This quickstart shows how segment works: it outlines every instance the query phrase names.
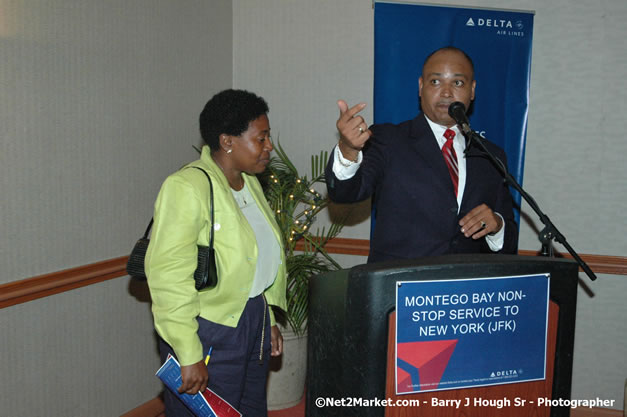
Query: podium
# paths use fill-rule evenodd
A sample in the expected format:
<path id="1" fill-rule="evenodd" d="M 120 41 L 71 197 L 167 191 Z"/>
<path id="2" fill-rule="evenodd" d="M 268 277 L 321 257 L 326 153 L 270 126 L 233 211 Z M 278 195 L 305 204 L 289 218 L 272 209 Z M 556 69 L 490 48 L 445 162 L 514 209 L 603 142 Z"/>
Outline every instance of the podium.
<path id="1" fill-rule="evenodd" d="M 578 267 L 575 261 L 551 258 L 488 254 L 450 255 L 357 266 L 351 269 L 336 271 L 313 277 L 310 282 L 310 297 L 306 415 L 310 417 L 357 416 L 361 417 L 464 416 L 531 416 L 569 417 L 570 407 L 538 405 L 537 398 L 570 399 L 577 291 Z M 404 281 L 449 280 L 529 275 L 550 273 L 549 307 L 546 356 L 546 380 L 428 392 L 396 396 L 394 388 L 394 327 L 396 300 L 396 282 Z M 525 406 L 514 406 L 502 409 L 485 407 L 480 409 L 420 406 L 411 408 L 374 406 L 316 406 L 316 399 L 418 399 L 421 404 L 427 404 L 432 397 L 444 399 L 484 398 L 506 398 L 514 396 L 533 401 Z"/>

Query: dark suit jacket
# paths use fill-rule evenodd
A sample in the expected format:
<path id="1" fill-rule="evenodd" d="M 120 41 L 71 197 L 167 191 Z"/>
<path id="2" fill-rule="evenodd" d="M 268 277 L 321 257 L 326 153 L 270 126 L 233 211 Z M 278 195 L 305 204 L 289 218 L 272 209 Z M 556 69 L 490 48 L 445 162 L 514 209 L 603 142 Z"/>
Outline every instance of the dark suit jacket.
<path id="1" fill-rule="evenodd" d="M 504 245 L 500 253 L 517 253 L 518 229 L 513 216 L 512 197 L 499 172 L 475 145 L 469 148 L 466 165 L 466 183 L 461 208 L 458 215 L 458 206 L 451 179 L 438 144 L 423 114 L 419 114 L 415 119 L 397 125 L 387 124 L 371 126 L 373 134 L 364 148 L 364 158 L 358 171 L 352 179 L 341 181 L 336 178 L 332 170 L 334 157 L 333 153 L 326 167 L 327 189 L 332 200 L 341 203 L 349 203 L 361 201 L 373 196 L 373 203 L 376 208 L 376 222 L 371 241 L 368 262 L 431 256 L 453 253 L 492 253 L 484 239 L 475 240 L 464 237 L 457 222 L 479 204 L 484 203 L 503 216 L 506 224 Z M 483 140 L 489 150 L 506 164 L 506 157 L 503 150 L 490 142 Z"/>

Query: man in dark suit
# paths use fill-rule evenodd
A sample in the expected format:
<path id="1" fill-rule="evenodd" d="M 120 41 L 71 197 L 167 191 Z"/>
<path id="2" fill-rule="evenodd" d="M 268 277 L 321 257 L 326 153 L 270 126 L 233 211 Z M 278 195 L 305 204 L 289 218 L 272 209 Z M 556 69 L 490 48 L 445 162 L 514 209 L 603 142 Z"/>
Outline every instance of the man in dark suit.
<path id="1" fill-rule="evenodd" d="M 474 97 L 476 84 L 472 60 L 462 51 L 452 46 L 434 52 L 425 61 L 419 83 L 419 91 L 422 111 L 415 119 L 395 125 L 391 124 L 374 125 L 369 128 L 359 113 L 366 105 L 361 103 L 349 109 L 345 101 L 339 100 L 340 116 L 337 122 L 340 139 L 327 165 L 326 172 L 328 193 L 333 201 L 343 203 L 362 201 L 374 195 L 373 202 L 376 208 L 376 224 L 371 241 L 368 262 L 412 258 L 453 253 L 516 253 L 518 233 L 512 210 L 512 198 L 499 172 L 477 147 L 466 148 L 465 138 L 447 112 L 450 104 L 457 101 L 462 102 L 468 109 Z M 504 151 L 488 141 L 483 141 L 490 150 L 505 163 L 506 157 Z"/>

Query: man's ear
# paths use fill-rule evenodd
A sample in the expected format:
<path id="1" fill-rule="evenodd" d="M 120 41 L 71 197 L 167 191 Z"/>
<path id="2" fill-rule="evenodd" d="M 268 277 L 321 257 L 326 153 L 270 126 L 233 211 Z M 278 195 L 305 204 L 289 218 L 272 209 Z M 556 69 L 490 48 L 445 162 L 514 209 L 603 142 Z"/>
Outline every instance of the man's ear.
<path id="1" fill-rule="evenodd" d="M 421 94 L 423 86 L 423 80 L 422 76 L 420 76 L 418 81 L 419 83 L 419 97 L 421 97 Z M 474 94 L 474 86 L 473 88 L 473 96 Z"/>

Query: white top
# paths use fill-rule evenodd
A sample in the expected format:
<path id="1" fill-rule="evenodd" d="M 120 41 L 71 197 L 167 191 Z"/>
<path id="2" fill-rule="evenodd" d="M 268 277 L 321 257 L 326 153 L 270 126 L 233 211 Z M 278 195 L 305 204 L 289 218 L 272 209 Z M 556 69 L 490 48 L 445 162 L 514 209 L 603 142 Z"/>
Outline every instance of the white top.
<path id="1" fill-rule="evenodd" d="M 458 214 L 462 202 L 466 179 L 466 159 L 464 153 L 466 146 L 465 138 L 456 125 L 451 128 L 456 134 L 453 140 L 453 146 L 457 156 L 458 162 L 458 191 L 457 195 L 458 209 Z M 335 154 L 334 161 L 332 169 L 336 177 L 340 180 L 346 180 L 352 178 L 358 170 L 363 159 L 362 151 L 359 151 L 357 163 L 344 158 L 337 144 L 334 150 Z M 500 214 L 495 212 L 502 220 L 503 228 L 493 235 L 486 235 L 485 238 L 491 250 L 495 252 L 501 250 L 504 244 L 505 224 L 503 218 Z M 425 116 L 441 150 L 446 141 L 444 134 L 447 128 L 433 122 Z"/>
<path id="2" fill-rule="evenodd" d="M 265 289 L 272 285 L 276 276 L 281 261 L 280 246 L 272 229 L 250 192 L 246 184 L 240 191 L 231 190 L 236 201 L 254 232 L 257 241 L 258 253 L 255 274 L 249 297 L 253 298 L 263 293 Z"/>

